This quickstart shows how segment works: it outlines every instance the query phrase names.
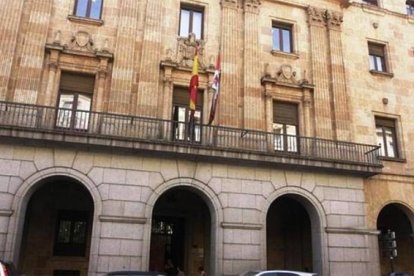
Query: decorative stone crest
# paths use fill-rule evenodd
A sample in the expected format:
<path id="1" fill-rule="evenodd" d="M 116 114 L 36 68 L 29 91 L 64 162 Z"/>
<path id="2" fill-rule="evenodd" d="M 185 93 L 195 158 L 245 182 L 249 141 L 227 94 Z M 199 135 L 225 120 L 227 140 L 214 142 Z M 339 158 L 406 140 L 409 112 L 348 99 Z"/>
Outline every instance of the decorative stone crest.
<path id="1" fill-rule="evenodd" d="M 93 47 L 94 43 L 91 36 L 88 32 L 84 31 L 78 31 L 76 34 L 72 35 L 72 36 L 68 45 L 64 45 L 69 49 L 72 50 L 85 51 L 92 52 L 94 51 Z"/>
<path id="2" fill-rule="evenodd" d="M 204 41 L 200 40 L 196 40 L 195 35 L 196 34 L 191 33 L 188 38 L 181 38 L 183 37 L 178 38 L 178 45 L 177 62 L 179 66 L 190 67 L 192 67 L 194 57 L 196 50 L 197 46 L 198 48 L 198 56 L 199 64 L 200 68 L 205 68 L 204 57 Z"/>
<path id="3" fill-rule="evenodd" d="M 302 85 L 309 84 L 309 82 L 306 78 L 306 71 L 304 71 L 304 78 L 301 80 L 297 80 L 296 77 L 296 71 L 294 71 L 291 65 L 287 64 L 282 64 L 278 70 L 273 74 L 272 73 L 270 69 L 270 67 L 268 63 L 267 62 L 264 66 L 264 77 L 261 79 L 266 79 L 269 81 L 281 84 L 296 85 Z"/>
<path id="4" fill-rule="evenodd" d="M 342 14 L 338 12 L 332 11 L 326 9 L 322 9 L 314 7 L 309 6 L 307 10 L 308 14 L 308 18 L 309 24 L 321 25 L 325 25 L 325 24 L 329 27 L 336 27 L 336 28 L 340 27 L 343 21 L 343 16 Z"/>

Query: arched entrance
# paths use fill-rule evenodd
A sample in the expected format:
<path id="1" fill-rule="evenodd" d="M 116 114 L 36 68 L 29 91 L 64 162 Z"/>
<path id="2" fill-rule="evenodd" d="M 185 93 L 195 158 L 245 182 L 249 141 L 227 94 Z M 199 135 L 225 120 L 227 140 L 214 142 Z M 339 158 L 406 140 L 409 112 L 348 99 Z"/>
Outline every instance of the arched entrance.
<path id="1" fill-rule="evenodd" d="M 310 216 L 307 210 L 310 203 L 305 199 L 298 195 L 288 194 L 279 197 L 271 204 L 266 217 L 267 259 L 267 269 L 282 269 L 317 272 L 321 270 L 320 263 L 320 256 L 314 256 L 315 251 L 320 253 L 320 241 L 321 239 L 319 230 L 320 226 L 319 220 Z"/>
<path id="2" fill-rule="evenodd" d="M 406 272 L 414 274 L 414 247 L 413 224 L 413 214 L 408 208 L 401 204 L 393 203 L 385 206 L 378 215 L 377 224 L 377 229 L 381 231 L 379 241 L 381 272 L 382 275 L 387 275 L 392 269 L 396 272 Z M 391 260 L 384 241 L 385 235 L 388 231 L 395 232 L 395 238 L 397 245 L 397 256 Z"/>
<path id="3" fill-rule="evenodd" d="M 212 250 L 211 245 L 211 215 L 208 207 L 203 198 L 190 188 L 186 187 L 173 188 L 160 196 L 155 205 L 153 210 L 152 221 L 149 270 L 160 271 L 166 271 L 171 264 L 179 268 L 185 272 L 185 275 L 197 275 L 197 270 L 202 265 L 207 272 L 211 270 L 211 254 Z M 172 276 L 175 269 L 170 269 Z"/>
<path id="4" fill-rule="evenodd" d="M 68 177 L 53 176 L 43 180 L 37 184 L 37 188 L 30 197 L 26 208 L 18 269 L 22 274 L 29 275 L 88 275 L 89 256 L 94 209 L 93 199 L 87 189 L 77 181 Z"/>

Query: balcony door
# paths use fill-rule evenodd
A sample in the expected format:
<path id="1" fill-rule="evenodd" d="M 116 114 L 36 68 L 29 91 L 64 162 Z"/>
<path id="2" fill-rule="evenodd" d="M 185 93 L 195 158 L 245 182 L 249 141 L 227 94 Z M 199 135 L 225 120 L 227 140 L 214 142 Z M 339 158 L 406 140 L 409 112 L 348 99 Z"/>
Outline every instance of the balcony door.
<path id="1" fill-rule="evenodd" d="M 58 101 L 58 111 L 56 117 L 56 127 L 61 128 L 79 131 L 86 131 L 89 126 L 90 113 L 92 104 L 92 100 L 95 76 L 81 75 L 70 73 L 62 73 L 60 85 L 60 91 Z"/>
<path id="2" fill-rule="evenodd" d="M 189 106 L 189 93 L 187 88 L 176 88 L 174 89 L 172 118 L 173 122 L 173 140 L 178 141 L 197 142 L 197 143 L 201 142 L 201 131 L 202 117 L 203 95 L 201 91 L 198 91 L 196 110 L 194 114 L 194 123 L 190 125 L 190 116 L 191 112 Z"/>
<path id="3" fill-rule="evenodd" d="M 275 101 L 273 104 L 273 121 L 274 143 L 274 149 L 277 151 L 282 151 L 292 153 L 298 153 L 298 138 L 297 140 L 299 122 L 298 121 L 298 108 L 297 104 L 282 102 Z"/>

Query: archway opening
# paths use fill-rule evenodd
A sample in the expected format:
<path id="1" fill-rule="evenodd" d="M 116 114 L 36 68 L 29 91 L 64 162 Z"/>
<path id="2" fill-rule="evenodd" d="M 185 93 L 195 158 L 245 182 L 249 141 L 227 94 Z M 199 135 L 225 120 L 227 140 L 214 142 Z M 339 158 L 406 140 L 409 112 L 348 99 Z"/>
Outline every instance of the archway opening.
<path id="1" fill-rule="evenodd" d="M 381 269 L 381 275 L 388 275 L 392 270 L 396 272 L 406 272 L 414 274 L 414 240 L 412 224 L 409 218 L 413 219 L 413 216 L 410 210 L 401 204 L 389 204 L 382 209 L 378 216 L 377 223 L 377 229 L 381 231 L 379 238 L 380 261 Z M 391 243 L 387 245 L 386 240 L 386 234 L 389 232 L 395 232 L 396 252 L 392 252 L 390 248 Z"/>
<path id="2" fill-rule="evenodd" d="M 31 196 L 26 209 L 20 253 L 20 258 L 18 270 L 23 274 L 28 275 L 64 275 L 79 276 L 88 274 L 89 257 L 93 219 L 94 207 L 93 200 L 88 190 L 80 183 L 68 177 L 51 177 L 39 183 L 37 189 Z"/>
<path id="3" fill-rule="evenodd" d="M 212 251 L 211 240 L 211 215 L 208 206 L 201 196 L 187 188 L 173 188 L 160 196 L 155 205 L 153 210 L 151 236 L 150 255 L 150 270 L 154 271 L 165 272 L 169 275 L 174 275 L 178 272 L 177 268 L 185 272 L 185 275 L 197 275 L 199 267 L 203 267 L 208 273 L 212 268 L 210 264 Z"/>
<path id="4" fill-rule="evenodd" d="M 271 205 L 267 214 L 267 227 L 266 231 L 267 235 L 267 269 L 281 269 L 303 271 L 315 271 L 312 249 L 312 233 L 311 220 L 307 211 L 300 201 L 299 196 L 289 195 L 284 195 L 274 201 Z"/>

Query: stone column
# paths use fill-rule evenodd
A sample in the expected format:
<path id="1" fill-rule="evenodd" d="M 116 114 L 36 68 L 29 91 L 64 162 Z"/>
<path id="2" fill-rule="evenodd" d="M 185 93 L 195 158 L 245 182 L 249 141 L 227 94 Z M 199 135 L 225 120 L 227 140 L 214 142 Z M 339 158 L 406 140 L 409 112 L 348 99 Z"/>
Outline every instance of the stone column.
<path id="1" fill-rule="evenodd" d="M 307 137 L 312 137 L 312 131 L 311 112 L 312 98 L 311 93 L 309 88 L 304 88 L 303 93 L 303 106 L 304 126 L 304 135 Z"/>
<path id="2" fill-rule="evenodd" d="M 343 56 L 341 36 L 341 32 L 342 14 L 332 11 L 327 11 L 326 16 L 328 32 L 330 61 L 331 83 L 332 94 L 333 98 L 331 99 L 333 107 L 333 113 L 335 121 L 335 138 L 339 140 L 349 141 L 351 139 L 350 126 L 350 119 L 347 93 L 345 75 L 345 70 L 343 60 Z"/>
<path id="3" fill-rule="evenodd" d="M 51 50 L 50 51 L 48 74 L 47 85 L 46 89 L 45 96 L 40 98 L 39 100 L 43 100 L 44 101 L 39 103 L 47 106 L 51 106 L 53 102 L 52 99 L 52 95 L 55 95 L 54 91 L 56 75 L 57 70 L 59 61 L 60 52 L 63 48 L 59 46 L 54 46 L 56 47 L 50 46 L 52 47 L 47 47 Z"/>
<path id="4" fill-rule="evenodd" d="M 241 40 L 240 35 L 239 14 L 238 0 L 221 0 L 222 12 L 222 31 L 221 35 L 222 47 L 221 45 L 222 59 L 221 90 L 218 110 L 219 108 L 219 117 L 217 121 L 220 125 L 236 127 L 240 127 L 239 112 L 239 102 L 241 105 L 239 74 L 240 50 Z"/>
<path id="5" fill-rule="evenodd" d="M 24 1 L 20 1 L 0 0 L 0 22 L 2 22 L 0 25 L 0 54 L 0 100 L 6 100 L 7 93 L 12 71 L 13 60 L 15 56 L 16 49 L 18 36 L 21 22 L 22 12 L 24 4 Z"/>
<path id="6" fill-rule="evenodd" d="M 134 105 L 130 101 L 134 78 L 134 61 L 138 58 L 134 56 L 136 44 L 136 38 L 138 27 L 138 18 L 140 1 L 134 0 L 119 0 L 119 11 L 117 31 L 114 54 L 113 74 L 112 75 L 111 86 L 109 98 L 108 111 L 111 112 L 129 114 Z"/>
<path id="7" fill-rule="evenodd" d="M 320 138 L 333 139 L 333 118 L 331 101 L 330 80 L 330 76 L 328 62 L 329 59 L 328 54 L 328 41 L 325 23 L 325 16 L 326 10 L 321 9 L 314 7 L 308 7 L 308 20 L 310 35 L 310 39 L 312 62 L 312 83 L 315 84 L 314 96 L 315 118 L 315 135 Z"/>
<path id="8" fill-rule="evenodd" d="M 260 78 L 260 54 L 259 33 L 259 10 L 260 0 L 245 0 L 244 5 L 244 53 L 243 57 L 244 63 L 243 76 L 244 86 L 243 84 L 244 93 L 243 97 L 244 125 L 243 127 L 249 129 L 258 129 L 263 130 L 265 126 L 263 121 L 264 115 L 264 109 L 261 91 Z"/>
<path id="9" fill-rule="evenodd" d="M 145 21 L 141 55 L 139 59 L 140 61 L 140 70 L 138 76 L 139 79 L 137 95 L 136 109 L 135 114 L 142 116 L 156 117 L 158 113 L 159 105 L 158 99 L 161 92 L 159 86 L 160 69 L 159 69 L 162 53 L 163 46 L 162 43 L 162 30 L 163 32 L 162 19 L 164 14 L 163 1 L 147 1 L 147 5 L 145 15 L 146 16 Z"/>
<path id="10" fill-rule="evenodd" d="M 23 23 L 27 26 L 25 36 L 31 39 L 25 39 L 21 45 L 17 45 L 17 47 L 21 47 L 21 51 L 19 51 L 19 62 L 15 64 L 15 86 L 11 85 L 10 97 L 16 102 L 29 103 L 33 104 L 37 102 L 41 86 L 41 79 L 45 55 L 45 46 L 47 41 L 49 25 L 53 6 L 53 0 L 33 0 L 28 2 L 27 10 L 31 11 L 23 16 Z"/>

